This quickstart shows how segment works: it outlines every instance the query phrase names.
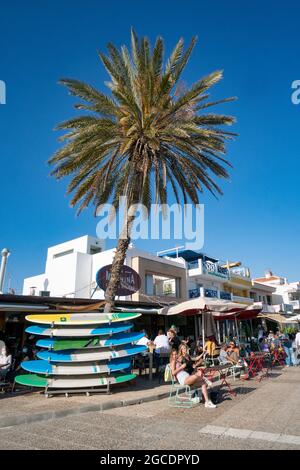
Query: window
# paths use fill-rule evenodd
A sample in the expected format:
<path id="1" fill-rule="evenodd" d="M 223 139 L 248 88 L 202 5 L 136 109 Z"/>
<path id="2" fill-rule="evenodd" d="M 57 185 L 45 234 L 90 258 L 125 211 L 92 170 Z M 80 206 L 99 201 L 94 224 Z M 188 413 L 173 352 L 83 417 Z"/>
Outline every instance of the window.
<path id="1" fill-rule="evenodd" d="M 157 274 L 146 274 L 145 279 L 145 290 L 147 295 L 162 296 L 175 297 L 180 297 L 180 278 L 175 278 L 169 277 Z"/>
<path id="2" fill-rule="evenodd" d="M 102 252 L 101 247 L 95 246 L 91 246 L 90 249 L 90 254 L 93 255 L 101 252 L 101 250 Z"/>
<path id="3" fill-rule="evenodd" d="M 67 255 L 68 255 L 74 252 L 74 251 L 75 250 L 71 249 L 69 250 L 55 254 L 53 256 L 54 259 L 57 258 Z"/>

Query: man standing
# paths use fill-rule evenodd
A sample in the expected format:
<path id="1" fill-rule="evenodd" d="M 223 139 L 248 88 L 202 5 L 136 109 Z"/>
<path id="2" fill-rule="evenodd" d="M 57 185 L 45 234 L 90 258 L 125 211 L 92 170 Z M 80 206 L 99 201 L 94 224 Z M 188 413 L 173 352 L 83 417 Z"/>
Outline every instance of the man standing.
<path id="1" fill-rule="evenodd" d="M 178 351 L 179 347 L 181 343 L 181 342 L 178 336 L 177 335 L 176 331 L 171 328 L 168 332 L 168 336 L 169 344 L 171 348 L 172 349 L 176 349 L 174 350 Z"/>

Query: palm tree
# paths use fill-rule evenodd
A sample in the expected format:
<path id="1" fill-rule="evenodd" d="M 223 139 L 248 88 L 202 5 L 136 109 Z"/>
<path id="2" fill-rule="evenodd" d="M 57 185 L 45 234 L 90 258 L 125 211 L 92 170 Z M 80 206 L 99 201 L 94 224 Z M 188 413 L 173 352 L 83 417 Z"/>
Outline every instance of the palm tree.
<path id="1" fill-rule="evenodd" d="M 61 124 L 56 128 L 67 132 L 59 139 L 65 143 L 48 162 L 55 165 L 51 174 L 58 179 L 72 175 L 66 193 L 72 193 L 71 206 L 77 205 L 79 213 L 93 202 L 96 212 L 101 205 L 109 201 L 118 209 L 120 196 L 126 196 L 128 208 L 141 202 L 149 209 L 153 200 L 159 204 L 167 204 L 167 190 L 173 192 L 177 203 L 190 201 L 195 204 L 199 203 L 199 195 L 205 188 L 215 195 L 223 193 L 213 178 L 228 178 L 225 143 L 236 135 L 223 129 L 223 125 L 232 125 L 234 117 L 213 113 L 205 114 L 207 108 L 235 99 L 229 98 L 213 102 L 209 101 L 208 90 L 222 79 L 222 71 L 216 71 L 202 78 L 187 89 L 179 82 L 197 39 L 193 39 L 185 50 L 183 39 L 179 40 L 169 58 L 164 65 L 164 43 L 161 37 L 157 38 L 153 50 L 146 36 L 140 39 L 131 30 L 131 53 L 125 45 L 119 50 L 111 43 L 107 44 L 108 54 L 99 53 L 100 58 L 110 77 L 108 95 L 83 82 L 72 79 L 63 79 L 59 82 L 66 86 L 70 93 L 82 101 L 74 107 L 86 112 Z M 131 211 L 117 244 L 109 282 L 105 295 L 106 302 L 105 311 L 111 311 L 117 290 L 120 273 L 130 241 L 130 234 L 136 212 Z"/>

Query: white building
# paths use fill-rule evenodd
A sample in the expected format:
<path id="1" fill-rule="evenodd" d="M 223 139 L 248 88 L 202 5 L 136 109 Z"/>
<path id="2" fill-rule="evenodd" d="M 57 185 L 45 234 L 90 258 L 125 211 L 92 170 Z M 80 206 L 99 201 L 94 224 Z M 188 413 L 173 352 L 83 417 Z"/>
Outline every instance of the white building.
<path id="1" fill-rule="evenodd" d="M 217 298 L 225 300 L 230 300 L 247 304 L 252 304 L 254 300 L 249 293 L 252 286 L 250 274 L 250 270 L 239 263 L 223 262 L 217 258 L 209 256 L 203 253 L 185 249 L 180 247 L 157 253 L 167 259 L 175 259 L 183 264 L 186 268 L 188 281 L 188 298 L 200 297 Z"/>
<path id="2" fill-rule="evenodd" d="M 115 249 L 105 250 L 104 241 L 87 235 L 73 240 L 48 248 L 45 273 L 24 279 L 23 295 L 48 295 L 54 297 L 92 298 L 104 299 L 104 292 L 96 286 L 96 275 L 99 269 L 112 263 Z M 141 287 L 138 292 L 127 297 L 120 297 L 121 299 L 134 300 L 159 300 L 180 302 L 187 299 L 186 276 L 185 266 L 176 260 L 163 259 L 135 248 L 131 246 L 128 250 L 126 258 L 125 265 L 132 267 L 141 277 Z"/>
<path id="3" fill-rule="evenodd" d="M 255 282 L 268 286 L 273 287 L 274 291 L 272 295 L 272 303 L 280 305 L 283 312 L 289 314 L 295 313 L 295 314 L 299 313 L 300 309 L 300 282 L 288 282 L 287 278 L 275 275 L 269 270 L 264 277 L 255 279 Z"/>

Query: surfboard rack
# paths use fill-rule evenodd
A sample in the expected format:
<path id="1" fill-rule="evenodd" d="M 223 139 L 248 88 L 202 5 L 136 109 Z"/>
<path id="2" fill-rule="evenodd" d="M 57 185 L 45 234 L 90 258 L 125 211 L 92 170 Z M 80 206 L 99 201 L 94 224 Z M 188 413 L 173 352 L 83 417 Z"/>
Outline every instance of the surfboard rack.
<path id="1" fill-rule="evenodd" d="M 97 387 L 86 388 L 78 389 L 80 388 L 70 389 L 54 389 L 46 387 L 43 393 L 46 398 L 49 398 L 50 396 L 59 395 L 65 395 L 66 398 L 70 396 L 70 395 L 79 394 L 85 394 L 86 396 L 90 396 L 91 394 L 102 393 L 111 394 L 110 384 L 109 381 L 106 385 Z"/>

